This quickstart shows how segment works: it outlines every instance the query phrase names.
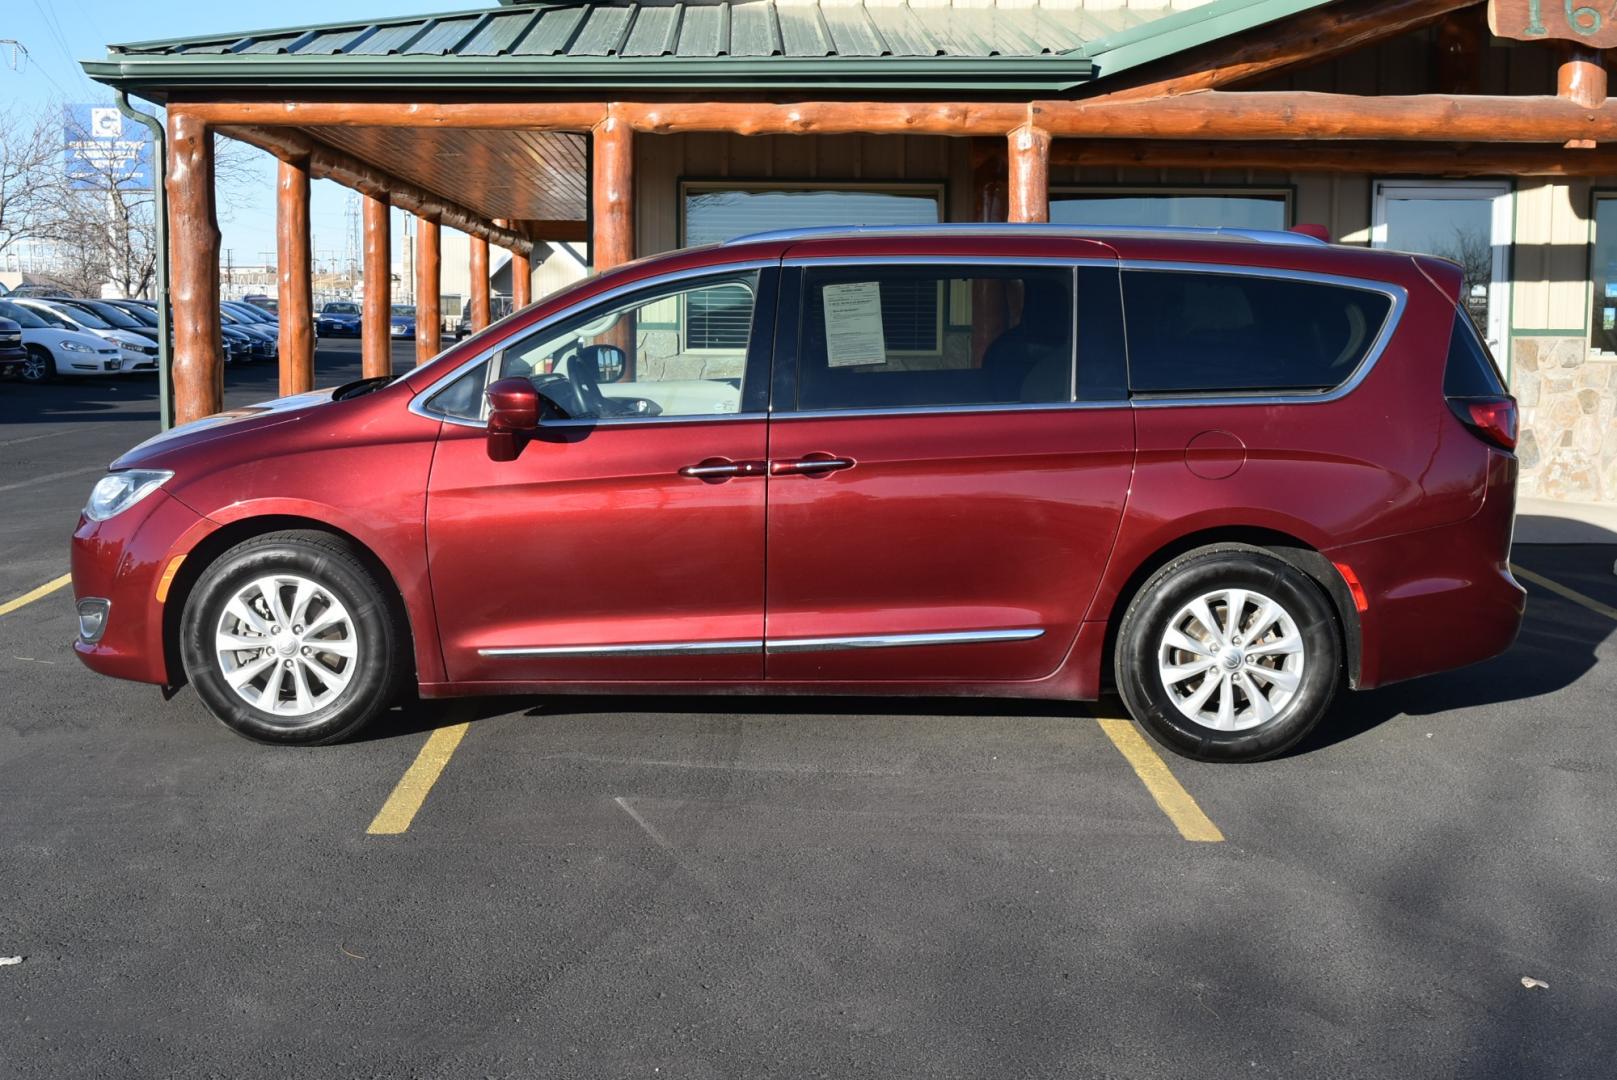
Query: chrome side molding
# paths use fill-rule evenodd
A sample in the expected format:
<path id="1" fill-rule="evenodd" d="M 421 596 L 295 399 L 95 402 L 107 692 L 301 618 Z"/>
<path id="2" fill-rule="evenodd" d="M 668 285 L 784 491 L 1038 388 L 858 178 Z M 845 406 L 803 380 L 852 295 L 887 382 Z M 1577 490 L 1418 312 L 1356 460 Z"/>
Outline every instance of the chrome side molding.
<path id="1" fill-rule="evenodd" d="M 492 647 L 477 649 L 478 655 L 490 657 L 602 657 L 648 655 L 713 655 L 743 653 L 761 650 L 771 653 L 815 652 L 837 650 L 1015 642 L 1037 639 L 1045 633 L 1040 627 L 1019 629 L 787 638 L 766 641 L 754 639 L 701 642 L 648 643 L 644 644 Z"/>

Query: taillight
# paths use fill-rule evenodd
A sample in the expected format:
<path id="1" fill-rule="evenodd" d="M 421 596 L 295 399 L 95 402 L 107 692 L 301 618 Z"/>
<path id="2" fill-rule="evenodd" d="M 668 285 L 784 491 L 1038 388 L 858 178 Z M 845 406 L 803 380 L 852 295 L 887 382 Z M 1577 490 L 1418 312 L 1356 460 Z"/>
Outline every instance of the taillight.
<path id="1" fill-rule="evenodd" d="M 1493 397 L 1449 397 L 1447 402 L 1457 418 L 1481 439 L 1502 449 L 1511 450 L 1516 446 L 1518 431 L 1518 418 L 1516 402 L 1508 396 Z"/>

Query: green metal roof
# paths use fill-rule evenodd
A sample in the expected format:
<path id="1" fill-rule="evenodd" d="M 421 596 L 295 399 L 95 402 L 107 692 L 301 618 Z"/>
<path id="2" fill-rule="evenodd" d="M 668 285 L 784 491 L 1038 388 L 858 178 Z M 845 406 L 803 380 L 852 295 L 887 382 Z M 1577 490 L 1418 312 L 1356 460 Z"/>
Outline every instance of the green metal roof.
<path id="1" fill-rule="evenodd" d="M 82 65 L 93 79 L 160 99 L 170 90 L 186 88 L 380 88 L 592 90 L 656 89 L 924 91 L 928 93 L 1061 95 L 1082 85 L 1322 5 L 1330 0 L 1217 0 L 1184 10 L 1067 0 L 1059 7 L 921 7 L 834 3 L 830 0 L 698 0 L 639 3 L 604 0 L 500 0 L 497 8 L 110 45 L 107 58 Z"/>
<path id="2" fill-rule="evenodd" d="M 1092 66 L 1079 52 L 1088 42 L 1128 28 L 1146 16 L 1127 10 L 866 7 L 810 3 L 777 4 L 772 0 L 718 0 L 686 3 L 521 3 L 488 10 L 349 22 L 110 46 L 107 59 L 83 64 L 90 77 L 132 90 L 197 86 L 475 86 L 580 88 L 805 87 L 1060 92 L 1085 82 Z"/>

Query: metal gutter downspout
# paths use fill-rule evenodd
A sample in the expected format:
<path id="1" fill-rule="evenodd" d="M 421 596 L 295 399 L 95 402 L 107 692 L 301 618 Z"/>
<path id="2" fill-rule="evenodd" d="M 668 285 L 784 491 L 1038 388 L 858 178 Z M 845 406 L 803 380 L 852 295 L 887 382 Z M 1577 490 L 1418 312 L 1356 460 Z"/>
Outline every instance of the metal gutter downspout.
<path id="1" fill-rule="evenodd" d="M 171 352 L 169 294 L 169 254 L 167 240 L 168 204 L 165 179 L 166 163 L 165 131 L 162 123 L 154 117 L 135 109 L 130 102 L 127 91 L 119 89 L 117 93 L 117 105 L 123 115 L 140 123 L 151 132 L 154 140 L 154 215 L 156 256 L 155 285 L 158 326 L 158 366 L 160 429 L 167 432 L 172 426 Z"/>

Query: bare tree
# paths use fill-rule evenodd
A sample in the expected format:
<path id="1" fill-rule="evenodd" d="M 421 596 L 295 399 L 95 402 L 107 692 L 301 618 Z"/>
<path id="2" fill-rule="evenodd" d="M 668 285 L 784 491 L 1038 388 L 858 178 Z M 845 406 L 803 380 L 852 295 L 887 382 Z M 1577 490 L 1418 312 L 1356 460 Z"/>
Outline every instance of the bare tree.
<path id="1" fill-rule="evenodd" d="M 0 111 L 0 256 L 20 242 L 42 238 L 47 217 L 47 193 L 60 160 L 60 144 L 56 131 L 47 121 L 45 113 L 31 114 Z"/>

